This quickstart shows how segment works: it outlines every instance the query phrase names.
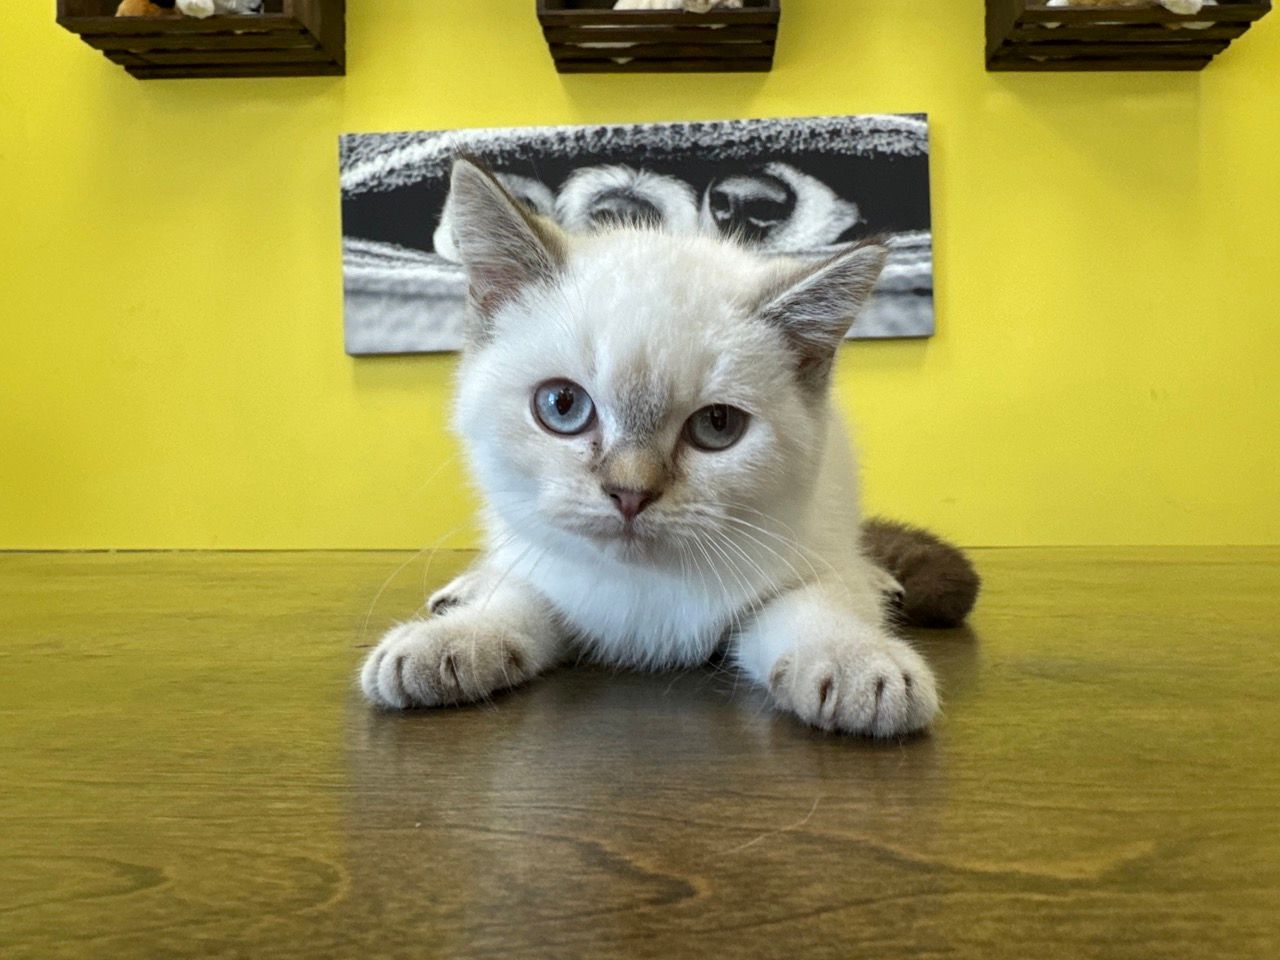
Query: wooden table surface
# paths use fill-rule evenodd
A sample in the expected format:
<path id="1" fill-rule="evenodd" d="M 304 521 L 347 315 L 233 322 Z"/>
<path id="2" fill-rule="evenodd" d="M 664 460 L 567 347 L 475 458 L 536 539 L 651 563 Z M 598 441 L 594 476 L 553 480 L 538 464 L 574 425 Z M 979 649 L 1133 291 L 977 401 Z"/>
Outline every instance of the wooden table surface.
<path id="1" fill-rule="evenodd" d="M 922 639 L 946 691 L 945 715 L 930 737 L 886 745 L 823 735 L 778 716 L 723 668 L 653 677 L 571 667 L 482 708 L 389 715 L 365 707 L 352 684 L 356 664 L 378 632 L 466 561 L 464 554 L 296 553 L 0 555 L 0 956 L 6 960 L 77 958 L 757 958 L 1266 958 L 1280 958 L 1280 549 L 1110 550 L 978 551 L 987 586 L 971 629 Z"/>

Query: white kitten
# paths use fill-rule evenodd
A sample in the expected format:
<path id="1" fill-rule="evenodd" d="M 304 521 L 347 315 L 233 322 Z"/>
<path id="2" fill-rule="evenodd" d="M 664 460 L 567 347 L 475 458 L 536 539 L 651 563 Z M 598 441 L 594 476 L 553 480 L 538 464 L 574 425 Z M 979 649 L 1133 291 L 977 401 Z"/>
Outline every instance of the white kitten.
<path id="1" fill-rule="evenodd" d="M 870 561 L 861 547 L 856 476 L 843 428 L 827 394 L 835 350 L 875 284 L 886 253 L 879 245 L 853 248 L 815 266 L 770 259 L 718 239 L 626 227 L 574 237 L 519 207 L 493 178 L 468 161 L 455 165 L 450 203 L 454 238 L 470 279 L 471 312 L 454 419 L 485 502 L 489 549 L 477 566 L 430 599 L 434 617 L 391 630 L 362 667 L 361 688 L 374 703 L 397 708 L 469 702 L 528 679 L 579 648 L 610 664 L 662 669 L 701 663 L 724 641 L 741 670 L 768 690 L 778 706 L 819 727 L 887 737 L 918 730 L 930 723 L 938 703 L 931 669 L 888 627 L 882 590 L 898 584 Z"/>

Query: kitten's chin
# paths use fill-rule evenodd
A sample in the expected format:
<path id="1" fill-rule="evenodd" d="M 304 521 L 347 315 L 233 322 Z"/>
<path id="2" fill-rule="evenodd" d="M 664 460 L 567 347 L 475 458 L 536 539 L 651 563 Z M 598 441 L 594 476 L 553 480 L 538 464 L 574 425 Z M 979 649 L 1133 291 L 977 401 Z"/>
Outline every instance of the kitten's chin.
<path id="1" fill-rule="evenodd" d="M 601 554 L 609 559 L 626 563 L 649 564 L 664 562 L 669 551 L 665 549 L 662 539 L 649 530 L 628 526 L 607 528 L 576 531 L 577 535 L 586 541 Z"/>

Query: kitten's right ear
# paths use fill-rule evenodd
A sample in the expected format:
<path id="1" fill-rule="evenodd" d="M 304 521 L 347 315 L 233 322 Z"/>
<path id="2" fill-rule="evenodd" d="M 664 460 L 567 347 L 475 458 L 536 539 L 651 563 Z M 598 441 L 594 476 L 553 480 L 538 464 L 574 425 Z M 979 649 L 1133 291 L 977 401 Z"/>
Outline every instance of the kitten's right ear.
<path id="1" fill-rule="evenodd" d="M 478 321 L 480 328 L 471 332 L 476 339 L 484 339 L 490 322 L 497 310 L 530 284 L 553 281 L 565 260 L 565 237 L 553 224 L 526 210 L 489 172 L 470 160 L 460 159 L 454 163 L 448 202 L 453 222 L 453 237 L 468 277 L 473 322 Z"/>
<path id="2" fill-rule="evenodd" d="M 857 245 L 784 279 L 780 287 L 771 291 L 756 311 L 759 317 L 783 333 L 795 357 L 797 375 L 802 383 L 815 389 L 825 389 L 835 353 L 859 313 L 870 297 L 887 258 L 887 249 L 877 243 L 870 242 Z"/>

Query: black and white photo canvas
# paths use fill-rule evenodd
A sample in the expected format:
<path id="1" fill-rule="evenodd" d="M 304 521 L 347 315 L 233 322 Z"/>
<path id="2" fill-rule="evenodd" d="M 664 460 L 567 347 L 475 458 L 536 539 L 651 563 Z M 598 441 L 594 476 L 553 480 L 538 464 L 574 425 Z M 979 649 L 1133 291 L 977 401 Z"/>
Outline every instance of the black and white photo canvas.
<path id="1" fill-rule="evenodd" d="M 452 241 L 448 202 L 449 173 L 454 156 L 467 154 L 487 164 L 518 200 L 574 232 L 630 221 L 655 224 L 672 231 L 707 231 L 734 235 L 770 254 L 809 259 L 826 255 L 842 244 L 872 235 L 886 238 L 891 254 L 873 300 L 850 334 L 858 338 L 923 337 L 934 332 L 928 123 L 924 115 L 871 115 L 708 122 L 487 129 L 344 135 L 340 142 L 346 350 L 351 355 L 451 351 L 461 348 L 466 283 Z"/>

